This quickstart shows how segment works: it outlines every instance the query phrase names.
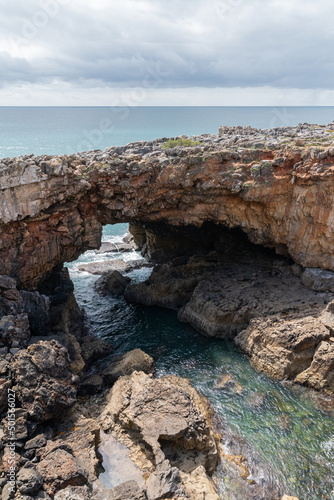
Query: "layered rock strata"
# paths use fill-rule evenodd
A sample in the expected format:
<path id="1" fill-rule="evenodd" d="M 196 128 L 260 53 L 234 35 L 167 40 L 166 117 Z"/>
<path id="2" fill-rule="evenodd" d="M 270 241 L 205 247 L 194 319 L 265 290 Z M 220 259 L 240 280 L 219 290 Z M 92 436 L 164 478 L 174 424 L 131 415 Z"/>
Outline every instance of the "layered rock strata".
<path id="1" fill-rule="evenodd" d="M 282 129 L 260 130 L 249 128 L 222 128 L 217 136 L 204 135 L 195 138 L 201 144 L 194 147 L 164 148 L 166 140 L 132 144 L 99 152 L 84 153 L 63 157 L 31 156 L 1 160 L 0 169 L 0 273 L 17 279 L 21 287 L 32 289 L 59 264 L 76 259 L 85 250 L 101 246 L 101 225 L 119 222 L 165 222 L 173 226 L 195 225 L 200 226 L 207 220 L 232 228 L 241 228 L 253 242 L 276 249 L 280 253 L 289 254 L 295 261 L 305 267 L 334 270 L 333 242 L 333 162 L 334 154 L 332 126 L 311 126 L 306 124 Z"/>

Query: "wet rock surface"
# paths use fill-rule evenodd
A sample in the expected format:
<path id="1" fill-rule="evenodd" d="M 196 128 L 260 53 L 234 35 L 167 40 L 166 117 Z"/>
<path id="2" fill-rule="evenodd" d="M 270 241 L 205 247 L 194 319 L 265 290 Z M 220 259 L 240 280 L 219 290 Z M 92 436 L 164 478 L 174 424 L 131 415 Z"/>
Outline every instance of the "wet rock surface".
<path id="1" fill-rule="evenodd" d="M 110 294 L 119 295 L 123 294 L 126 288 L 132 280 L 127 277 L 122 275 L 117 271 L 111 270 L 113 271 L 108 271 L 103 273 L 101 277 L 94 284 L 94 288 L 98 293 L 102 295 L 106 295 Z"/>

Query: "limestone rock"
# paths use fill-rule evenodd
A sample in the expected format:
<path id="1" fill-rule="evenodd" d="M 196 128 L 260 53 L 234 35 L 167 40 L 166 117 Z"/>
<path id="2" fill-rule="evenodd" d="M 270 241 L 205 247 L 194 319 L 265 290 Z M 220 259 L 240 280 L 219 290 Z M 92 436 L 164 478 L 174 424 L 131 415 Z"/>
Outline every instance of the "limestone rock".
<path id="1" fill-rule="evenodd" d="M 98 262 L 94 262 L 85 264 L 80 264 L 78 267 L 79 271 L 84 271 L 96 275 L 102 275 L 105 273 L 112 271 L 126 272 L 132 270 L 132 265 L 128 262 L 121 259 L 116 259 L 112 260 Z"/>
<path id="2" fill-rule="evenodd" d="M 123 294 L 126 288 L 132 280 L 127 277 L 123 276 L 117 271 L 105 271 L 102 275 L 94 284 L 94 288 L 99 294 L 104 295 L 112 294 L 119 295 Z"/>
<path id="3" fill-rule="evenodd" d="M 15 356 L 12 365 L 13 382 L 17 398 L 23 408 L 27 410 L 31 418 L 41 421 L 61 415 L 65 409 L 74 404 L 76 400 L 76 391 L 74 383 L 73 375 L 69 368 L 70 363 L 67 350 L 55 341 L 49 342 L 39 342 L 30 346 L 27 350 L 21 351 Z"/>
<path id="4" fill-rule="evenodd" d="M 84 471 L 80 466 L 76 458 L 67 451 L 63 449 L 56 449 L 45 456 L 38 464 L 38 469 L 44 481 L 44 487 L 47 493 L 52 496 L 58 491 L 67 487 L 68 486 L 81 486 L 87 484 L 87 476 Z"/>
<path id="5" fill-rule="evenodd" d="M 279 379 L 285 379 L 292 378 L 301 383 L 306 383 L 315 388 L 320 388 L 321 384 L 330 390 L 332 386 L 332 371 L 333 367 L 331 343 L 327 342 L 331 336 L 330 332 L 319 319 L 311 317 L 293 321 L 287 321 L 273 317 L 268 319 L 256 319 L 252 320 L 249 327 L 238 335 L 235 340 L 238 347 L 249 355 L 255 367 Z"/>
<path id="6" fill-rule="evenodd" d="M 110 385 L 114 384 L 121 376 L 130 375 L 135 371 L 141 371 L 147 374 L 154 373 L 155 371 L 154 362 L 153 358 L 140 349 L 135 349 L 114 357 L 109 365 L 103 372 L 103 377 L 106 383 Z"/>
<path id="7" fill-rule="evenodd" d="M 156 471 L 151 474 L 148 479 L 146 483 L 148 500 L 160 500 L 166 498 L 170 498 L 182 494 L 182 490 L 180 489 L 181 483 L 180 473 L 176 467 L 171 467 L 170 463 L 166 460 L 157 466 Z"/>
<path id="8" fill-rule="evenodd" d="M 297 375 L 295 381 L 299 383 L 304 384 L 319 390 L 328 390 L 334 394 L 334 337 L 332 337 L 329 342 L 323 341 L 319 344 L 314 354 L 311 365 L 303 372 Z"/>
<path id="9" fill-rule="evenodd" d="M 303 284 L 313 290 L 320 292 L 334 292 L 334 272 L 324 270 L 316 268 L 306 268 L 302 274 L 301 279 Z"/>
<path id="10" fill-rule="evenodd" d="M 146 468 L 146 463 L 151 463 L 149 470 L 154 473 L 148 484 L 152 497 L 165 488 L 174 488 L 178 482 L 176 473 L 172 468 L 177 466 L 189 474 L 202 464 L 205 474 L 213 474 L 218 462 L 218 451 L 213 431 L 209 424 L 210 412 L 206 400 L 201 396 L 197 392 L 186 379 L 173 376 L 167 376 L 160 379 L 155 379 L 141 372 L 135 372 L 130 376 L 122 377 L 115 384 L 110 393 L 110 398 L 107 406 L 101 417 L 101 424 L 105 431 L 113 431 L 121 441 L 126 443 L 134 457 L 138 457 L 137 466 Z M 144 454 L 146 458 L 139 458 Z M 184 488 L 180 482 L 180 488 Z"/>
<path id="11" fill-rule="evenodd" d="M 138 485 L 135 481 L 128 481 L 124 483 L 111 489 L 108 493 L 108 500 L 146 500 L 146 495 L 144 491 Z"/>
<path id="12" fill-rule="evenodd" d="M 76 259 L 84 250 L 100 248 L 102 224 L 131 221 L 133 225 L 131 230 L 139 224 L 166 222 L 169 227 L 190 226 L 200 227 L 206 220 L 233 228 L 240 227 L 252 241 L 288 254 L 303 267 L 334 271 L 331 243 L 333 239 L 332 203 L 334 187 L 333 176 L 332 138 L 329 131 L 320 126 L 313 130 L 309 124 L 305 146 L 297 147 L 294 142 L 300 131 L 298 127 L 269 131 L 266 139 L 260 130 L 231 129 L 220 136 L 204 138 L 205 148 L 173 148 L 168 151 L 171 161 L 166 156 L 166 151 L 161 149 L 162 141 L 138 148 L 120 147 L 117 154 L 89 152 L 79 154 L 72 158 L 65 156 L 2 159 L 0 199 L 0 217 L 3 223 L 0 229 L 2 274 L 17 278 L 20 287 L 31 290 L 58 265 Z M 321 150 L 309 145 L 308 140 L 327 140 Z M 163 247 L 171 240 L 168 235 Z M 161 248 L 155 240 L 157 252 Z M 150 153 L 143 153 L 149 147 Z"/>

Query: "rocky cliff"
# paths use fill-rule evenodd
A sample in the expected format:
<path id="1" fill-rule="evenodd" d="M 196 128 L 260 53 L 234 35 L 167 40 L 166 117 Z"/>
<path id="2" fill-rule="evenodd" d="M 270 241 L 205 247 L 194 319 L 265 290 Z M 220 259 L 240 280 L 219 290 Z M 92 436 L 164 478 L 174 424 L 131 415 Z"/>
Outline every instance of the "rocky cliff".
<path id="1" fill-rule="evenodd" d="M 204 135 L 197 137 L 193 147 L 165 147 L 173 144 L 162 139 L 148 143 L 135 143 L 122 147 L 61 157 L 31 156 L 0 160 L 0 273 L 17 279 L 20 286 L 27 289 L 34 289 L 42 279 L 59 264 L 76 259 L 84 250 L 100 247 L 102 225 L 119 222 L 165 222 L 172 226 L 201 226 L 206 220 L 230 228 L 240 228 L 252 242 L 276 249 L 278 253 L 289 255 L 298 263 L 305 267 L 334 270 L 333 241 L 334 146 L 332 125 L 325 126 L 300 125 L 296 127 L 260 131 L 249 127 L 222 127 L 217 136 Z"/>

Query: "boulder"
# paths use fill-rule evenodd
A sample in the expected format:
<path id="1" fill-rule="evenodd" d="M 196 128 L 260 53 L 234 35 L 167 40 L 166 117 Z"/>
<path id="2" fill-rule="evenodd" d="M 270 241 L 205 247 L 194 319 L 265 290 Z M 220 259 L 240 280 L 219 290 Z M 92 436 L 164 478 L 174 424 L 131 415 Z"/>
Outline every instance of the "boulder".
<path id="1" fill-rule="evenodd" d="M 156 471 L 151 474 L 148 479 L 146 483 L 147 491 L 147 496 L 148 500 L 158 500 L 166 498 L 170 498 L 175 496 L 182 495 L 181 480 L 179 471 L 176 467 L 172 467 L 167 459 L 165 461 L 158 465 Z"/>
<path id="2" fill-rule="evenodd" d="M 101 275 L 105 272 L 112 271 L 126 272 L 132 270 L 132 265 L 128 262 L 121 259 L 116 259 L 112 260 L 98 262 L 94 262 L 85 264 L 80 264 L 78 267 L 79 271 L 84 271 L 96 275 Z"/>
<path id="3" fill-rule="evenodd" d="M 101 417 L 102 428 L 107 432 L 113 432 L 117 439 L 127 445 L 136 464 L 145 471 L 150 471 L 151 475 L 147 483 L 149 498 L 162 498 L 171 496 L 173 492 L 185 490 L 184 485 L 190 473 L 203 465 L 203 480 L 208 482 L 207 474 L 213 474 L 218 462 L 218 450 L 214 433 L 209 423 L 210 411 L 207 401 L 193 388 L 188 380 L 173 376 L 165 376 L 158 380 L 142 372 L 134 372 L 131 376 L 121 377 L 112 388 L 107 406 Z M 185 478 L 180 480 L 176 468 L 184 470 Z"/>
<path id="4" fill-rule="evenodd" d="M 319 390 L 327 390 L 334 394 L 334 337 L 331 337 L 330 342 L 322 341 L 315 350 L 313 358 L 309 368 L 296 376 L 295 380 L 297 382 L 312 387 Z"/>
<path id="5" fill-rule="evenodd" d="M 235 339 L 236 345 L 244 352 L 249 355 L 253 364 L 260 370 L 265 372 L 278 379 L 294 379 L 299 383 L 304 383 L 315 388 L 333 390 L 333 351 L 334 342 L 330 342 L 331 332 L 324 325 L 320 318 L 314 318 L 309 316 L 295 321 L 287 321 L 281 318 L 274 317 L 265 319 L 253 319 L 248 328 L 240 333 Z"/>
<path id="6" fill-rule="evenodd" d="M 146 495 L 144 490 L 137 485 L 136 481 L 128 481 L 113 488 L 108 492 L 109 496 L 108 495 L 108 500 L 146 500 Z"/>
<path id="7" fill-rule="evenodd" d="M 34 495 L 42 486 L 43 480 L 41 475 L 35 466 L 25 466 L 18 472 L 17 477 L 17 485 L 19 490 L 21 494 L 28 495 Z"/>
<path id="8" fill-rule="evenodd" d="M 22 407 L 27 410 L 31 418 L 40 421 L 46 420 L 52 418 L 62 415 L 64 411 L 75 403 L 76 399 L 76 389 L 75 385 L 76 379 L 70 369 L 70 362 L 67 350 L 54 340 L 49 342 L 41 341 L 28 347 L 28 349 L 20 352 L 14 356 L 11 368 L 14 388 L 18 400 Z"/>
<path id="9" fill-rule="evenodd" d="M 117 271 L 108 271 L 104 272 L 100 278 L 94 283 L 94 288 L 99 294 L 104 295 L 112 294 L 117 295 L 122 295 L 127 287 L 131 281 L 131 279 L 122 275 Z"/>
<path id="10" fill-rule="evenodd" d="M 81 339 L 80 343 L 82 356 L 87 366 L 91 365 L 93 362 L 105 357 L 109 355 L 113 350 L 113 348 L 111 344 L 93 336 L 86 336 Z"/>
<path id="11" fill-rule="evenodd" d="M 237 393 L 238 394 L 242 394 L 243 390 L 242 386 L 232 375 L 228 374 L 221 374 L 215 382 L 214 389 L 218 389 L 225 390 Z"/>
<path id="12" fill-rule="evenodd" d="M 306 268 L 302 274 L 301 279 L 302 283 L 307 287 L 315 291 L 320 292 L 334 292 L 334 272 L 321 269 L 317 268 Z"/>
<path id="13" fill-rule="evenodd" d="M 135 349 L 114 357 L 109 365 L 103 372 L 103 378 L 106 383 L 110 385 L 114 384 L 121 376 L 130 375 L 135 371 L 141 371 L 147 374 L 154 373 L 155 371 L 154 362 L 153 358 L 140 349 Z"/>
<path id="14" fill-rule="evenodd" d="M 86 484 L 88 480 L 87 475 L 80 465 L 75 457 L 66 450 L 58 448 L 58 449 L 52 451 L 41 460 L 38 465 L 38 470 L 43 478 L 45 491 L 51 496 L 53 497 L 56 492 L 69 486 L 81 486 Z"/>

